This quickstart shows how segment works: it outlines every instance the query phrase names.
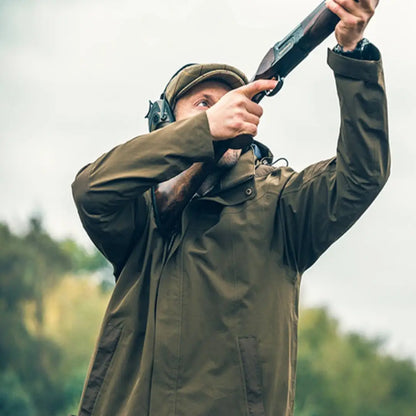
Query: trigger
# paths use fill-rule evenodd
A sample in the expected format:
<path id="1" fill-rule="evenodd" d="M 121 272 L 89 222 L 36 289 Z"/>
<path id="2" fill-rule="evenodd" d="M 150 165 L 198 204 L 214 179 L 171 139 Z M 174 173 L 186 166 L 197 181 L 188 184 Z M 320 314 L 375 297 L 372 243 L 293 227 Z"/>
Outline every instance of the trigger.
<path id="1" fill-rule="evenodd" d="M 281 78 L 279 74 L 277 77 L 277 79 L 278 83 L 277 83 L 276 87 L 272 90 L 265 91 L 265 95 L 269 97 L 276 95 L 281 89 L 283 87 L 284 79 L 282 76 Z"/>

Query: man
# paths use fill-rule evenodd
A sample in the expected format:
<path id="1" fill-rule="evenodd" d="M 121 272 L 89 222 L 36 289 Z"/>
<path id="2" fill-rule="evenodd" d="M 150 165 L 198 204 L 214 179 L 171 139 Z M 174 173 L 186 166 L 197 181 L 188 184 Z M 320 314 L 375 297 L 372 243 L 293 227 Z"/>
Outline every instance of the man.
<path id="1" fill-rule="evenodd" d="M 342 19 L 336 28 L 337 48 L 329 53 L 328 62 L 335 73 L 342 117 L 336 158 L 314 164 L 298 173 L 288 168 L 274 168 L 267 164 L 272 155 L 260 142 L 250 148 L 227 150 L 219 162 L 220 168 L 211 171 L 181 213 L 174 229 L 163 229 L 158 210 L 157 192 L 167 180 L 172 180 L 170 189 L 180 195 L 180 189 L 175 189 L 179 175 L 199 163 L 215 164 L 215 143 L 244 134 L 256 135 L 262 109 L 250 100 L 257 92 L 274 88 L 275 81 L 261 80 L 246 85 L 245 76 L 235 68 L 222 65 L 193 65 L 182 70 L 169 83 L 165 91 L 166 99 L 174 109 L 176 122 L 120 145 L 80 171 L 73 185 L 74 196 L 83 225 L 96 245 L 112 263 L 117 282 L 106 313 L 83 393 L 79 415 L 84 416 L 174 416 L 288 416 L 293 415 L 297 337 L 299 287 L 302 274 L 338 238 L 357 220 L 383 187 L 389 172 L 386 106 L 380 57 L 377 49 L 363 41 L 363 32 L 374 11 L 376 0 L 327 0 L 327 7 Z"/>

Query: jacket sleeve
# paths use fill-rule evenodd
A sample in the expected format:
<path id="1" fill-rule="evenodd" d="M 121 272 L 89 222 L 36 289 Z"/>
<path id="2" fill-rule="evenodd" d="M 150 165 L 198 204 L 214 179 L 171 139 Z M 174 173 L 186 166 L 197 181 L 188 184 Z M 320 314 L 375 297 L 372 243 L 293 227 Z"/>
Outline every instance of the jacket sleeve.
<path id="1" fill-rule="evenodd" d="M 135 138 L 116 147 L 85 167 L 78 173 L 72 186 L 73 195 L 81 221 L 89 236 L 96 246 L 113 265 L 115 277 L 119 274 L 135 241 L 140 238 L 149 218 L 150 208 L 144 192 L 153 186 L 178 174 L 195 162 L 210 160 L 214 157 L 213 142 L 205 112 L 194 117 L 173 123 L 162 129 Z"/>
<path id="2" fill-rule="evenodd" d="M 377 61 L 362 61 L 344 57 L 328 51 L 328 64 L 334 70 L 341 113 L 341 124 L 336 157 L 313 165 L 300 172 L 292 174 L 281 194 L 279 208 L 277 212 L 277 221 L 284 236 L 284 248 L 286 261 L 301 272 L 311 266 L 325 250 L 354 224 L 376 197 L 386 182 L 390 172 L 390 158 L 388 140 L 387 108 L 381 59 Z"/>

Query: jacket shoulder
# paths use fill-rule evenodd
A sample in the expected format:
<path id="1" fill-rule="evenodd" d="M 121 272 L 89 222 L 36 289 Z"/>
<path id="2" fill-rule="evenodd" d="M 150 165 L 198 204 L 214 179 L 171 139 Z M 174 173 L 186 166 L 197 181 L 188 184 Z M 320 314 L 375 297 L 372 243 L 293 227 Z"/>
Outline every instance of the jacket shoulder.
<path id="1" fill-rule="evenodd" d="M 259 164 L 255 169 L 255 177 L 261 179 L 259 178 L 264 178 L 268 177 L 282 179 L 287 179 L 295 173 L 295 172 L 292 168 L 284 166 L 284 167 L 280 166 L 276 167 L 268 164 Z"/>
<path id="2" fill-rule="evenodd" d="M 259 164 L 255 170 L 255 178 L 257 186 L 263 188 L 265 192 L 276 192 L 276 190 L 279 194 L 286 185 L 289 180 L 296 172 L 292 168 L 279 166 L 277 167 L 267 164 Z"/>

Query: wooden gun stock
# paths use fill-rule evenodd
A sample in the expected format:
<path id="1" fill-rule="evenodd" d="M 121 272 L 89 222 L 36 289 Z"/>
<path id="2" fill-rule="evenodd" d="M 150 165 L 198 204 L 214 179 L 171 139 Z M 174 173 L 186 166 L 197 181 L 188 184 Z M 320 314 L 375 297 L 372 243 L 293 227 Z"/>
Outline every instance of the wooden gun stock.
<path id="1" fill-rule="evenodd" d="M 160 184 L 154 188 L 153 194 L 158 226 L 163 235 L 167 235 L 174 231 L 182 212 L 193 196 L 199 189 L 209 173 L 213 171 L 214 163 L 212 162 L 199 163 L 195 163 L 189 168 L 171 179 Z"/>
<path id="2" fill-rule="evenodd" d="M 192 164 L 189 168 L 178 175 L 168 180 L 157 185 L 153 190 L 153 200 L 159 229 L 166 237 L 174 231 L 183 210 L 201 186 L 209 174 L 216 170 L 216 163 L 229 148 L 221 141 L 219 142 L 214 142 L 214 147 L 215 155 L 214 160 L 206 162 L 200 162 Z"/>

